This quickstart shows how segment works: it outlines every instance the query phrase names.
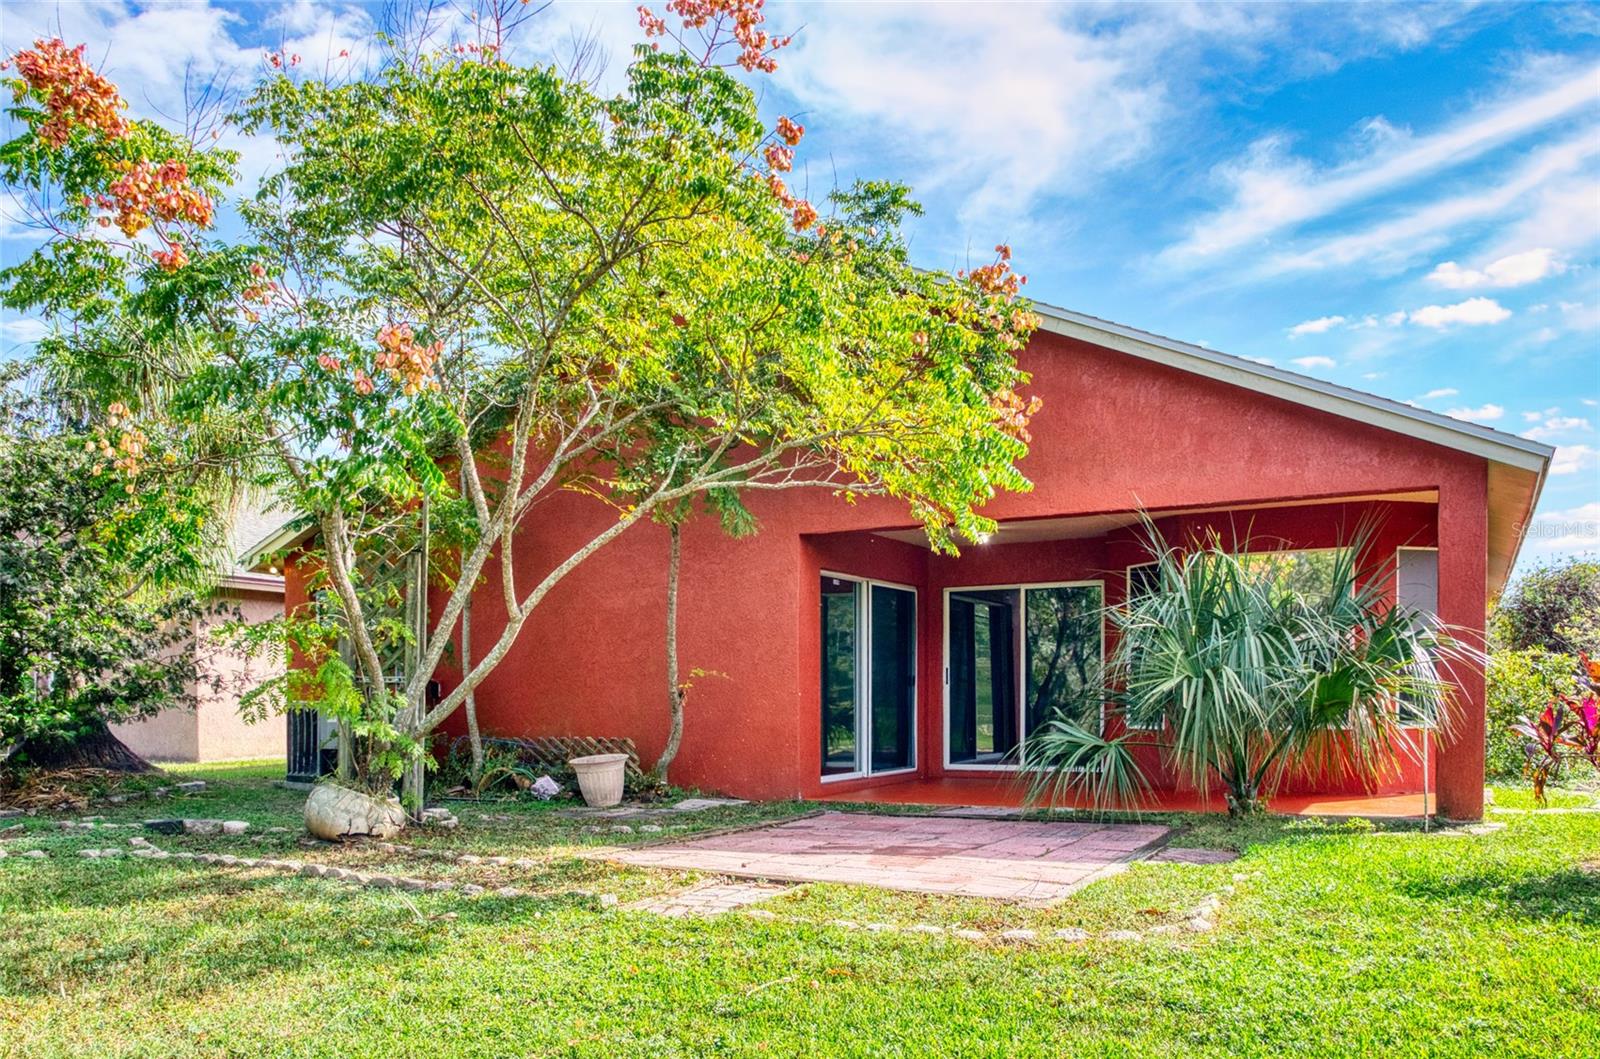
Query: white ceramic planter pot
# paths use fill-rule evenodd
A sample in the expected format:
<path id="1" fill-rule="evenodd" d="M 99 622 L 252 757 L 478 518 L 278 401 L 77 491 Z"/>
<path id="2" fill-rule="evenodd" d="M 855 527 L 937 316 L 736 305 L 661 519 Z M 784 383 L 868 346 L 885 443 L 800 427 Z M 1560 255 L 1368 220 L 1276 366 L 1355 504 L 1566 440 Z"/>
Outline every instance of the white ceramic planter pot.
<path id="1" fill-rule="evenodd" d="M 622 802 L 627 754 L 600 754 L 569 759 L 568 764 L 575 772 L 582 795 L 587 805 L 598 808 L 614 806 Z"/>
<path id="2" fill-rule="evenodd" d="M 307 829 L 313 836 L 329 841 L 337 841 L 350 836 L 370 836 L 388 839 L 405 828 L 406 817 L 400 802 L 394 798 L 377 798 L 361 792 L 329 783 L 319 783 L 313 787 L 307 799 L 304 813 Z"/>

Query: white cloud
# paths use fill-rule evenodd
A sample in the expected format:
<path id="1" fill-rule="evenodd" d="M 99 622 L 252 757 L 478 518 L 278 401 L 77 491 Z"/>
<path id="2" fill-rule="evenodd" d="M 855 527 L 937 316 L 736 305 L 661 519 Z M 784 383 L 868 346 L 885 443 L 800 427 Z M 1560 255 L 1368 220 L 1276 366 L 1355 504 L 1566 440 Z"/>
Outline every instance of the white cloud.
<path id="1" fill-rule="evenodd" d="M 1600 463 L 1600 450 L 1586 444 L 1558 446 L 1551 462 L 1549 474 L 1554 475 L 1574 474 L 1594 467 Z"/>
<path id="2" fill-rule="evenodd" d="M 1428 281 L 1445 288 L 1456 290 L 1486 287 L 1515 287 L 1525 285 L 1564 271 L 1565 265 L 1550 248 L 1538 248 L 1496 259 L 1480 269 L 1463 268 L 1453 261 L 1441 262 L 1427 277 Z"/>
<path id="3" fill-rule="evenodd" d="M 22 346 L 35 344 L 49 333 L 49 327 L 43 322 L 34 318 L 21 317 L 0 320 L 0 348 L 10 349 L 15 346 Z"/>
<path id="4" fill-rule="evenodd" d="M 1410 312 L 1406 317 L 1410 322 L 1426 327 L 1437 329 L 1455 325 L 1492 325 L 1507 319 L 1513 314 L 1492 298 L 1476 297 L 1451 305 L 1429 305 Z"/>
<path id="5" fill-rule="evenodd" d="M 1600 502 L 1589 502 L 1570 509 L 1539 513 L 1530 523 L 1525 540 L 1528 548 L 1541 553 L 1564 553 L 1592 551 L 1600 546 Z"/>
<path id="6" fill-rule="evenodd" d="M 1496 421 L 1502 418 L 1505 410 L 1502 406 L 1491 403 L 1487 403 L 1477 408 L 1455 408 L 1447 410 L 1445 414 L 1449 417 L 1475 423 L 1483 423 Z"/>
<path id="7" fill-rule="evenodd" d="M 1339 315 L 1331 315 L 1305 321 L 1290 327 L 1288 332 L 1291 337 L 1297 337 L 1308 334 L 1320 334 L 1346 322 L 1346 317 Z"/>
<path id="8" fill-rule="evenodd" d="M 1571 416 L 1553 415 L 1543 420 L 1540 425 L 1524 432 L 1524 436 L 1536 440 L 1545 440 L 1576 432 L 1588 432 L 1593 428 L 1586 418 Z"/>
<path id="9" fill-rule="evenodd" d="M 1600 153 L 1600 127 L 1590 125 L 1572 137 L 1529 151 L 1521 165 L 1512 168 L 1498 184 L 1473 183 L 1463 193 L 1404 208 L 1364 228 L 1316 240 L 1302 247 L 1264 256 L 1256 267 L 1239 271 L 1235 279 L 1270 277 L 1285 273 L 1351 265 L 1401 267 L 1457 237 L 1464 227 L 1482 221 L 1502 223 L 1515 218 L 1542 189 L 1554 181 L 1571 178 L 1588 170 Z"/>
<path id="10" fill-rule="evenodd" d="M 1194 223 L 1185 239 L 1163 255 L 1175 263 L 1193 263 L 1264 243 L 1278 233 L 1331 215 L 1342 208 L 1376 197 L 1440 171 L 1452 168 L 1593 104 L 1597 68 L 1587 67 L 1478 109 L 1452 127 L 1420 137 L 1385 136 L 1385 145 L 1363 158 L 1324 170 L 1287 154 L 1287 144 L 1280 136 L 1259 140 L 1243 159 L 1222 166 L 1218 173 L 1231 190 L 1230 204 Z"/>
<path id="11" fill-rule="evenodd" d="M 1436 388 L 1423 394 L 1421 400 L 1426 400 L 1457 396 L 1459 392 L 1458 388 Z"/>
<path id="12" fill-rule="evenodd" d="M 1337 363 L 1334 359 L 1324 356 L 1306 356 L 1293 359 L 1292 363 L 1304 369 L 1331 369 L 1336 367 Z"/>
<path id="13" fill-rule="evenodd" d="M 1076 187 L 1143 154 L 1168 106 L 1164 83 L 1126 41 L 1073 24 L 1073 14 L 1047 5 L 992 5 L 979 16 L 966 5 L 835 4 L 807 24 L 777 75 L 779 82 L 806 103 L 827 114 L 830 124 L 850 123 L 862 139 L 882 146 L 903 145 L 925 170 L 912 181 L 918 187 L 953 190 L 963 203 L 962 216 L 1022 218 L 1036 195 Z"/>

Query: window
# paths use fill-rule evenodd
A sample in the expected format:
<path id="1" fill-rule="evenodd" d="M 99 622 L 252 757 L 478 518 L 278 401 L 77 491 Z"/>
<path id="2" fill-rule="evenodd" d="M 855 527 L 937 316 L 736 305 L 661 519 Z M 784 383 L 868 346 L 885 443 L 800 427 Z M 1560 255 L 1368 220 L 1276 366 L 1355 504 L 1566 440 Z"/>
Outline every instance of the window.
<path id="1" fill-rule="evenodd" d="M 1097 583 L 1021 585 L 947 591 L 947 761 L 954 766 L 1014 768 L 1018 763 L 1027 737 L 1059 711 L 1080 712 L 1089 701 L 1098 704 L 1103 654 L 1103 587 Z"/>
<path id="2" fill-rule="evenodd" d="M 916 635 L 916 593 L 911 589 L 834 575 L 821 576 L 820 626 L 821 642 L 821 776 L 837 778 L 909 769 L 915 766 Z"/>
<path id="3" fill-rule="evenodd" d="M 1333 549 L 1293 550 L 1253 553 L 1241 556 L 1245 568 L 1269 578 L 1285 590 L 1291 590 L 1313 599 L 1327 596 L 1331 592 L 1338 551 Z"/>

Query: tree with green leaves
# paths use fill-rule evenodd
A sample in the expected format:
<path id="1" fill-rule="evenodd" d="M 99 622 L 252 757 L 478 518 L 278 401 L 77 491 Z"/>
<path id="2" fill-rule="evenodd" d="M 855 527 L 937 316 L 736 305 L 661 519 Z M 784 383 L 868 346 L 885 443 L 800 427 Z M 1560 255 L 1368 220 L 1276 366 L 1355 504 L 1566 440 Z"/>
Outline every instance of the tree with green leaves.
<path id="1" fill-rule="evenodd" d="M 5 300 L 60 324 L 45 352 L 52 374 L 129 408 L 120 432 L 139 431 L 136 457 L 106 469 L 127 477 L 154 462 L 226 467 L 302 512 L 314 535 L 301 562 L 320 605 L 289 624 L 302 661 L 281 692 L 356 705 L 378 780 L 407 772 L 431 734 L 507 656 L 542 599 L 579 565 L 639 522 L 697 507 L 742 532 L 752 527 L 742 499 L 754 491 L 801 488 L 901 498 L 941 549 L 993 528 L 978 509 L 999 491 L 1029 488 L 1018 469 L 1030 413 L 1015 355 L 1034 327 L 1004 246 L 988 264 L 951 276 L 912 267 L 901 224 L 918 210 L 903 187 L 868 181 L 837 190 L 818 206 L 786 186 L 803 129 L 787 117 L 765 126 L 750 88 L 725 66 L 762 71 L 785 40 L 763 32 L 758 2 L 672 3 L 682 31 L 645 12 L 645 32 L 681 46 L 636 49 L 621 93 L 607 97 L 554 68 L 506 62 L 502 3 L 474 22 L 476 37 L 433 52 L 400 45 L 370 78 L 305 75 L 278 55 L 235 117 L 245 131 L 276 138 L 285 164 L 255 195 L 236 203 L 246 234 L 226 239 L 210 226 L 210 198 L 223 190 L 230 160 L 214 146 L 163 134 L 142 122 L 75 124 L 46 136 L 60 83 L 89 81 L 81 69 L 51 80 L 18 66 L 25 134 L 0 154 L 7 181 L 52 198 L 57 239 L 2 277 Z M 584 494 L 616 517 L 546 568 L 522 569 L 511 541 L 561 491 Z M 435 606 L 424 624 L 399 619 L 392 556 L 422 549 Z M 426 699 L 427 684 L 455 650 L 469 599 L 497 635 L 474 648 L 459 682 L 436 703 Z M 131 506 L 172 502 L 133 488 Z M 401 648 L 410 660 L 397 677 L 389 658 Z"/>
<path id="2" fill-rule="evenodd" d="M 113 736 L 110 724 L 149 716 L 163 709 L 192 707 L 201 672 L 193 630 L 202 610 L 193 593 L 153 590 L 135 551 L 129 553 L 127 528 L 114 526 L 124 503 L 118 481 L 98 473 L 104 439 L 73 430 L 40 401 L 23 395 L 14 369 L 0 387 L 0 769 L 92 767 L 141 772 L 150 766 Z"/>
<path id="3" fill-rule="evenodd" d="M 1520 575 L 1498 601 L 1490 620 L 1491 638 L 1497 649 L 1516 651 L 1541 650 L 1571 656 L 1583 653 L 1600 656 L 1600 561 L 1577 557 L 1533 567 Z"/>
<path id="4" fill-rule="evenodd" d="M 1219 782 L 1232 814 L 1259 810 L 1289 772 L 1298 768 L 1373 779 L 1421 751 L 1405 729 L 1448 729 L 1454 697 L 1448 669 L 1453 662 L 1481 663 L 1477 652 L 1453 638 L 1430 617 L 1384 601 L 1382 577 L 1366 576 L 1366 532 L 1330 555 L 1322 584 L 1312 589 L 1287 566 L 1225 547 L 1216 537 L 1176 550 L 1146 526 L 1157 570 L 1153 589 L 1108 613 L 1117 638 L 1104 681 L 1071 709 L 1059 711 L 1028 743 L 1026 759 L 1035 800 L 1083 794 L 1098 807 L 1136 806 L 1151 787 L 1139 749 L 1153 750 L 1162 765 L 1200 790 Z M 1121 735 L 1106 735 L 1098 720 L 1102 702 L 1113 704 L 1127 724 Z"/>

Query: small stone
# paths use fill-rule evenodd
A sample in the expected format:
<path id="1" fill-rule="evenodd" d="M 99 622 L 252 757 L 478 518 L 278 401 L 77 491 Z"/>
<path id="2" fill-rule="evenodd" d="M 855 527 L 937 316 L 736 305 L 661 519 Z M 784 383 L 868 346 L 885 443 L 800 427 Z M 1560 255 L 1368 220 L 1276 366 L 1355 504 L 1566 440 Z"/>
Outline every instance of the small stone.
<path id="1" fill-rule="evenodd" d="M 129 855 L 141 858 L 153 858 L 162 851 L 157 850 L 152 847 L 136 847 L 131 850 Z"/>
<path id="2" fill-rule="evenodd" d="M 428 892 L 447 892 L 454 888 L 450 882 L 441 880 L 434 882 L 428 884 L 426 888 Z"/>
<path id="3" fill-rule="evenodd" d="M 485 860 L 489 865 L 498 866 L 507 866 L 511 863 L 510 859 L 503 856 L 491 856 Z"/>
<path id="4" fill-rule="evenodd" d="M 1089 938 L 1088 932 L 1080 928 L 1072 927 L 1055 930 L 1053 937 L 1057 940 L 1070 943 L 1079 943 L 1086 942 Z"/>
<path id="5" fill-rule="evenodd" d="M 224 834 L 231 835 L 237 835 L 246 833 L 249 827 L 248 822 L 244 821 L 230 820 L 222 822 L 221 829 Z"/>
<path id="6" fill-rule="evenodd" d="M 327 871 L 326 866 L 319 864 L 306 864 L 299 870 L 302 876 L 319 878 L 324 876 Z"/>
<path id="7" fill-rule="evenodd" d="M 1236 891 L 1236 887 L 1231 884 L 1222 886 L 1219 892 L 1225 895 L 1233 895 Z"/>
<path id="8" fill-rule="evenodd" d="M 922 923 L 918 923 L 908 928 L 908 932 L 932 935 L 943 935 L 946 933 L 945 928 L 934 924 Z"/>
<path id="9" fill-rule="evenodd" d="M 173 853 L 174 858 L 176 859 L 188 861 L 194 860 L 196 856 L 195 853 L 184 851 Z"/>
<path id="10" fill-rule="evenodd" d="M 152 796 L 157 797 L 167 797 L 170 793 L 170 788 L 166 786 L 155 787 L 151 792 Z"/>
<path id="11" fill-rule="evenodd" d="M 624 824 L 612 825 L 609 829 L 611 833 L 621 833 L 632 834 L 633 830 L 632 826 Z"/>
<path id="12" fill-rule="evenodd" d="M 951 931 L 951 936 L 969 941 L 982 941 L 986 939 L 986 935 L 981 931 L 968 928 L 964 928 Z"/>
<path id="13" fill-rule="evenodd" d="M 458 863 L 469 865 L 476 865 L 483 863 L 483 858 L 479 856 L 471 854 L 462 854 L 457 859 Z"/>
<path id="14" fill-rule="evenodd" d="M 23 810 L 12 808 L 0 809 L 0 819 L 7 819 L 17 817 L 23 815 Z"/>
<path id="15" fill-rule="evenodd" d="M 865 929 L 870 932 L 879 933 L 892 933 L 898 931 L 898 926 L 891 923 L 876 922 L 865 924 Z"/>
<path id="16" fill-rule="evenodd" d="M 224 854 L 217 857 L 217 862 L 225 866 L 236 866 L 239 862 L 239 858 L 233 855 Z"/>
<path id="17" fill-rule="evenodd" d="M 176 790 L 183 793 L 196 793 L 203 792 L 206 788 L 206 781 L 191 781 L 181 782 L 175 785 Z"/>
<path id="18" fill-rule="evenodd" d="M 835 919 L 830 922 L 830 925 L 840 929 L 851 930 L 855 930 L 860 929 L 860 924 L 852 920 L 844 919 Z"/>
<path id="19" fill-rule="evenodd" d="M 607 893 L 599 895 L 599 902 L 601 906 L 605 908 L 616 907 L 620 901 L 617 894 Z"/>
<path id="20" fill-rule="evenodd" d="M 184 819 L 182 823 L 183 829 L 186 833 L 207 836 L 221 834 L 224 821 L 212 819 Z"/>
<path id="21" fill-rule="evenodd" d="M 35 849 L 22 852 L 17 856 L 30 859 L 46 859 L 48 855 L 43 850 Z"/>
<path id="22" fill-rule="evenodd" d="M 370 887 L 383 889 L 394 888 L 396 884 L 396 879 L 390 876 L 380 874 L 371 876 L 367 879 L 366 884 Z"/>
<path id="23" fill-rule="evenodd" d="M 169 835 L 179 834 L 185 832 L 185 823 L 182 819 L 170 818 L 161 818 L 159 819 L 150 819 L 143 821 L 143 828 L 151 832 Z"/>
<path id="24" fill-rule="evenodd" d="M 461 886 L 460 889 L 461 893 L 471 896 L 482 894 L 485 888 L 480 885 L 468 883 Z"/>
<path id="25" fill-rule="evenodd" d="M 1156 925 L 1150 928 L 1145 932 L 1151 935 L 1173 935 L 1179 933 L 1182 928 L 1177 924 L 1168 923 Z"/>
<path id="26" fill-rule="evenodd" d="M 118 794 L 116 795 L 112 795 L 107 797 L 106 801 L 111 804 L 122 804 L 126 803 L 128 799 L 126 795 Z"/>
<path id="27" fill-rule="evenodd" d="M 6 839 L 18 836 L 24 832 L 25 828 L 24 824 L 18 823 L 4 828 L 0 828 L 0 839 Z"/>
<path id="28" fill-rule="evenodd" d="M 415 878 L 405 877 L 397 880 L 396 887 L 407 891 L 418 892 L 425 890 L 427 885 L 425 880 Z"/>
<path id="29" fill-rule="evenodd" d="M 92 859 L 98 859 L 101 855 L 100 850 L 91 848 L 85 848 L 78 851 L 80 857 Z"/>
<path id="30" fill-rule="evenodd" d="M 1019 928 L 1002 932 L 999 936 L 1002 940 L 1018 942 L 1032 942 L 1038 938 L 1035 930 Z"/>
<path id="31" fill-rule="evenodd" d="M 1104 937 L 1108 940 L 1115 941 L 1138 941 L 1142 938 L 1138 932 L 1127 930 L 1116 930 L 1105 933 Z"/>
<path id="32" fill-rule="evenodd" d="M 658 833 L 663 831 L 662 825 L 654 824 L 641 824 L 638 829 L 641 833 Z"/>
<path id="33" fill-rule="evenodd" d="M 537 862 L 529 859 L 519 859 L 512 862 L 513 866 L 521 870 L 532 870 L 538 867 Z"/>
<path id="34" fill-rule="evenodd" d="M 266 832 L 270 834 L 285 834 L 290 833 L 290 828 L 279 826 L 275 826 L 266 829 Z"/>
<path id="35" fill-rule="evenodd" d="M 1236 883 L 1244 881 L 1250 877 L 1245 873 L 1240 872 L 1232 874 L 1232 880 Z"/>
<path id="36" fill-rule="evenodd" d="M 281 862 L 283 866 L 283 870 L 293 872 L 301 872 L 305 866 L 302 862 L 291 860 Z"/>
<path id="37" fill-rule="evenodd" d="M 238 866 L 249 868 L 253 868 L 257 867 L 262 863 L 258 858 L 239 858 L 237 862 Z"/>
<path id="38" fill-rule="evenodd" d="M 503 886 L 495 890 L 495 895 L 504 898 L 514 898 L 522 896 L 522 891 L 515 887 L 509 886 Z"/>
<path id="39" fill-rule="evenodd" d="M 1198 916 L 1188 920 L 1184 926 L 1191 932 L 1208 932 L 1214 929 L 1214 924 L 1208 919 Z"/>
<path id="40" fill-rule="evenodd" d="M 2 847 L 0 847 L 0 860 L 2 860 L 9 856 L 9 852 Z"/>
<path id="41" fill-rule="evenodd" d="M 130 846 L 143 847 L 151 846 L 149 840 L 139 835 L 134 835 L 128 841 Z"/>

